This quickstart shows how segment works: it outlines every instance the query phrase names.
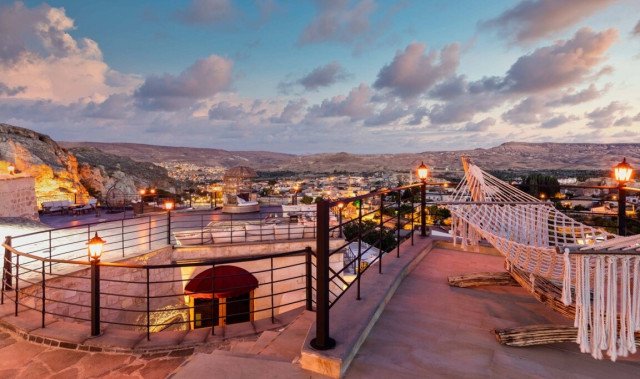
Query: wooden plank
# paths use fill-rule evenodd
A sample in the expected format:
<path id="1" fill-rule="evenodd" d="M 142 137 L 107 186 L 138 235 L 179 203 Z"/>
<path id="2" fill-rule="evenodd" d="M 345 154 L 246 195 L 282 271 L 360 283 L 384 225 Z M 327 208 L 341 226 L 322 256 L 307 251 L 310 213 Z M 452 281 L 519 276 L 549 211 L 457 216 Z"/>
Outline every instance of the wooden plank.
<path id="1" fill-rule="evenodd" d="M 469 287 L 484 286 L 489 286 L 493 285 L 498 286 L 519 286 L 518 282 L 507 272 L 478 272 L 476 273 L 471 273 L 453 276 L 448 276 L 448 282 L 450 286 L 465 288 Z"/>
<path id="2" fill-rule="evenodd" d="M 556 325 L 532 325 L 528 326 L 493 330 L 497 341 L 504 345 L 522 347 L 555 343 L 576 342 L 578 329 L 572 326 Z M 640 333 L 635 333 L 635 342 L 636 346 L 640 346 Z"/>

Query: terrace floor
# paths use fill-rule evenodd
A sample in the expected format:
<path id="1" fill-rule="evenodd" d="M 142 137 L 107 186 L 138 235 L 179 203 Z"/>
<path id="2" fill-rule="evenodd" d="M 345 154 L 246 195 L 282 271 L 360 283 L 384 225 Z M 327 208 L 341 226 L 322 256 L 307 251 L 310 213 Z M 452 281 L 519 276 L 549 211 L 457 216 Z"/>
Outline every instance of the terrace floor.
<path id="1" fill-rule="evenodd" d="M 594 360 L 589 355 L 580 353 L 577 345 L 569 343 L 525 348 L 506 347 L 496 343 L 491 331 L 495 328 L 548 323 L 571 323 L 534 300 L 521 287 L 486 287 L 470 289 L 448 287 L 447 275 L 479 271 L 500 271 L 504 261 L 499 257 L 435 247 L 402 283 L 380 317 L 346 373 L 346 378 L 390 377 L 395 379 L 422 377 L 465 378 L 535 378 L 637 378 L 640 374 L 640 354 L 615 362 Z M 146 355 L 87 352 L 50 347 L 27 342 L 11 333 L 0 330 L 0 377 L 58 377 L 62 378 L 101 377 L 161 378 L 214 377 L 236 378 L 255 377 L 304 378 L 320 376 L 301 369 L 291 357 L 294 350 L 299 351 L 305 333 L 293 330 L 281 340 L 284 344 L 275 349 L 267 341 L 255 338 L 229 344 L 228 351 L 198 349 Z M 257 350 L 264 351 L 273 350 L 273 356 L 254 355 Z M 287 352 L 285 358 L 276 350 Z"/>

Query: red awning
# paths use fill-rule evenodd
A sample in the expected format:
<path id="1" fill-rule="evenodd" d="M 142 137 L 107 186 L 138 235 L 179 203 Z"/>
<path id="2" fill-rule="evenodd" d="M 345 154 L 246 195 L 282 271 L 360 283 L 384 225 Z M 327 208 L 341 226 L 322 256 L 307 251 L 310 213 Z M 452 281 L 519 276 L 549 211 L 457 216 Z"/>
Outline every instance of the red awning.
<path id="1" fill-rule="evenodd" d="M 209 269 L 202 272 L 192 279 L 185 288 L 185 294 L 193 298 L 207 298 L 211 299 L 213 294 L 215 298 L 230 298 L 245 294 L 257 288 L 259 284 L 257 279 L 249 272 L 239 267 L 222 265 L 215 267 L 214 275 L 212 275 L 213 269 Z M 215 287 L 213 279 L 215 276 Z"/>

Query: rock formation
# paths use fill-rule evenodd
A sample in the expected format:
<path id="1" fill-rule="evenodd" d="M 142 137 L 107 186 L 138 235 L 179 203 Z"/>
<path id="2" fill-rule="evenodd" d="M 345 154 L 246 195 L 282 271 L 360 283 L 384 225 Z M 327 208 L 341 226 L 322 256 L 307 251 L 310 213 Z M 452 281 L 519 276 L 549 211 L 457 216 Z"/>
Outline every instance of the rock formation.
<path id="1" fill-rule="evenodd" d="M 1 123 L 0 128 L 0 170 L 6 172 L 8 165 L 13 162 L 17 170 L 34 178 L 36 183 L 35 187 L 38 203 L 49 200 L 74 200 L 74 191 L 79 196 L 88 196 L 87 191 L 81 183 L 78 174 L 78 166 L 76 158 L 71 154 L 62 148 L 48 136 L 23 128 Z"/>

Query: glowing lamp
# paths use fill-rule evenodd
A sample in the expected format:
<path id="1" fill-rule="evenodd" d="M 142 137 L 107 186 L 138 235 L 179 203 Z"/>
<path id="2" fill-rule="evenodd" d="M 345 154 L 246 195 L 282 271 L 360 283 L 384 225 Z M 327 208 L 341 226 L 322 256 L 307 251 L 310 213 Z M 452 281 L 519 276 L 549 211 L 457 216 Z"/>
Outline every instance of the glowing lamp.
<path id="1" fill-rule="evenodd" d="M 139 192 L 140 195 L 145 195 L 146 191 L 145 189 L 140 189 Z"/>
<path id="2" fill-rule="evenodd" d="M 341 210 L 344 206 L 344 203 L 339 203 L 338 206 Z"/>
<path id="3" fill-rule="evenodd" d="M 417 170 L 418 176 L 421 181 L 425 181 L 427 179 L 428 175 L 428 169 L 426 165 L 425 165 L 423 161 L 420 166 L 419 166 Z"/>
<path id="4" fill-rule="evenodd" d="M 621 184 L 623 184 L 629 181 L 631 177 L 633 170 L 633 168 L 626 162 L 626 158 L 623 158 L 623 161 L 614 167 L 615 179 Z"/>
<path id="5" fill-rule="evenodd" d="M 150 189 L 150 193 L 153 194 L 157 193 L 156 192 L 156 190 L 157 189 L 154 188 Z"/>
<path id="6" fill-rule="evenodd" d="M 166 201 L 164 204 L 165 208 L 167 211 L 171 211 L 174 207 L 174 203 L 171 201 Z"/>
<path id="7" fill-rule="evenodd" d="M 10 163 L 8 167 L 8 171 L 10 175 L 14 175 L 15 173 L 15 165 L 12 163 Z"/>
<path id="8" fill-rule="evenodd" d="M 103 251 L 104 245 L 106 241 L 99 237 L 96 231 L 94 238 L 90 239 L 88 243 L 87 242 L 89 257 L 90 259 L 99 260 Z"/>

